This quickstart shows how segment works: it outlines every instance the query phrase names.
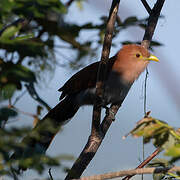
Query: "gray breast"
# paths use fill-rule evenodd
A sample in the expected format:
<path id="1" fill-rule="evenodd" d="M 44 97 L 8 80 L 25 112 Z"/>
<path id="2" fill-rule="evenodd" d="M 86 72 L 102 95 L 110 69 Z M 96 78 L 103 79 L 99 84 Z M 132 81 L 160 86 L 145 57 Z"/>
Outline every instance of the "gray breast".
<path id="1" fill-rule="evenodd" d="M 120 75 L 116 72 L 111 72 L 109 75 L 109 76 L 106 82 L 105 83 L 105 92 L 104 97 L 107 105 L 108 104 L 113 103 L 117 103 L 123 101 L 127 94 L 131 86 L 131 84 L 122 79 Z"/>

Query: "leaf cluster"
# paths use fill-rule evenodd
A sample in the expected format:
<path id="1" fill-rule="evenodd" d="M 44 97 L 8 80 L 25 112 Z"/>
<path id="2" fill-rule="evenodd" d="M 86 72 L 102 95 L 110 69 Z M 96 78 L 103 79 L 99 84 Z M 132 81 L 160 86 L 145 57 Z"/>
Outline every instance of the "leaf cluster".
<path id="1" fill-rule="evenodd" d="M 159 159 L 152 161 L 153 162 L 149 164 L 149 166 L 158 167 L 172 167 L 174 163 L 176 163 L 180 158 L 180 134 L 179 129 L 175 129 L 166 123 L 160 120 L 156 119 L 152 117 L 145 117 L 145 118 L 138 122 L 137 126 L 131 131 L 132 136 L 135 137 L 139 137 L 143 136 L 144 140 L 144 143 L 149 143 L 151 140 L 152 142 L 156 148 L 160 148 L 164 151 L 164 155 L 169 157 L 171 159 L 167 160 L 163 159 Z M 172 178 L 172 179 L 178 176 L 178 174 L 168 174 L 168 178 L 165 174 L 161 174 L 157 175 L 158 174 L 154 175 L 154 179 Z"/>

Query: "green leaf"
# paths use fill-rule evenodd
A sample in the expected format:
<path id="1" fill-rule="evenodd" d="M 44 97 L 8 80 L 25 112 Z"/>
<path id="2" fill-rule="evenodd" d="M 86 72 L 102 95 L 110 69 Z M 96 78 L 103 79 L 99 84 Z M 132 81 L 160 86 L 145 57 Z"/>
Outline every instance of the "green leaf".
<path id="1" fill-rule="evenodd" d="M 165 175 L 166 174 L 160 173 L 156 174 L 158 173 L 153 173 L 153 180 L 160 180 L 164 179 Z"/>
<path id="2" fill-rule="evenodd" d="M 170 165 L 168 160 L 160 158 L 155 158 L 157 159 L 153 159 L 147 166 L 148 167 L 168 167 Z"/>
<path id="3" fill-rule="evenodd" d="M 11 98 L 16 90 L 16 85 L 14 84 L 7 84 L 1 88 L 0 91 L 0 99 L 4 100 L 9 99 Z"/>
<path id="4" fill-rule="evenodd" d="M 1 127 L 7 122 L 10 117 L 14 117 L 17 116 L 17 112 L 12 109 L 5 107 L 1 108 L 0 109 L 0 127 Z"/>
<path id="5" fill-rule="evenodd" d="M 35 82 L 36 80 L 34 73 L 29 69 L 26 67 L 22 65 L 16 65 L 11 69 L 11 73 L 12 73 L 14 74 L 16 78 L 20 79 L 21 81 L 30 82 Z"/>
<path id="6" fill-rule="evenodd" d="M 142 23 L 140 23 L 139 26 L 140 27 L 144 29 L 145 29 L 147 25 Z"/>
<path id="7" fill-rule="evenodd" d="M 150 45 L 153 46 L 162 46 L 163 44 L 157 41 L 151 41 Z"/>
<path id="8" fill-rule="evenodd" d="M 7 107 L 2 107 L 4 108 L 0 108 L 0 119 L 3 120 L 10 117 L 14 117 L 17 116 L 17 112 L 14 110 Z"/>
<path id="9" fill-rule="evenodd" d="M 123 24 L 126 25 L 128 25 L 136 23 L 138 21 L 137 17 L 133 16 L 132 17 L 128 17 L 128 18 L 124 20 Z"/>
<path id="10" fill-rule="evenodd" d="M 16 26 L 11 26 L 9 27 L 3 31 L 3 32 L 0 37 L 0 40 L 4 40 L 9 39 L 14 36 L 18 31 L 19 33 L 19 30 L 20 28 Z"/>
<path id="11" fill-rule="evenodd" d="M 167 156 L 171 156 L 175 158 L 180 157 L 180 142 L 179 144 L 175 144 L 175 145 L 170 147 L 170 148 L 166 150 L 165 155 Z"/>
<path id="12" fill-rule="evenodd" d="M 153 160 L 146 166 L 149 167 L 170 167 L 169 161 L 166 160 L 161 158 L 157 158 Z M 163 173 L 157 173 L 159 174 L 154 173 L 153 176 L 153 180 L 160 180 L 164 178 L 165 176 L 165 174 Z"/>
<path id="13" fill-rule="evenodd" d="M 43 107 L 39 105 L 38 105 L 36 109 L 36 113 L 37 115 L 41 115 L 41 111 L 43 110 Z"/>
<path id="14" fill-rule="evenodd" d="M 25 40 L 30 39 L 34 37 L 34 34 L 32 33 L 30 34 L 28 34 L 23 36 L 19 36 L 14 39 L 15 40 Z"/>
<path id="15" fill-rule="evenodd" d="M 176 134 L 172 127 L 168 125 L 168 124 L 164 122 L 151 117 L 147 117 L 140 121 L 136 127 L 131 131 L 131 134 L 135 137 L 143 136 L 144 138 L 144 142 L 146 143 L 150 141 L 152 139 L 155 147 L 162 147 L 165 149 L 173 144 L 174 144 L 175 140 L 179 138 L 178 134 Z"/>

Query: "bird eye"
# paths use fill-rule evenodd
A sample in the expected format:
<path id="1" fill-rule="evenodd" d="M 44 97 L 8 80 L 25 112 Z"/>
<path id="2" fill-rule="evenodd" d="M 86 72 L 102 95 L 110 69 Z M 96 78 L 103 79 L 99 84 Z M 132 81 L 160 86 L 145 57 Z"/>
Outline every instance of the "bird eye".
<path id="1" fill-rule="evenodd" d="M 136 57 L 139 58 L 140 56 L 139 52 L 138 54 L 137 52 Z"/>

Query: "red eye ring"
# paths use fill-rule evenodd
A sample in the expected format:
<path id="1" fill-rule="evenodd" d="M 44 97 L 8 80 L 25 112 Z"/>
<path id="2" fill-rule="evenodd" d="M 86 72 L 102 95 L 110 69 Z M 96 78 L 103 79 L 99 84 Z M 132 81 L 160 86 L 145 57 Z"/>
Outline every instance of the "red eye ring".
<path id="1" fill-rule="evenodd" d="M 137 52 L 136 57 L 139 58 L 140 56 L 139 52 L 138 54 Z"/>

